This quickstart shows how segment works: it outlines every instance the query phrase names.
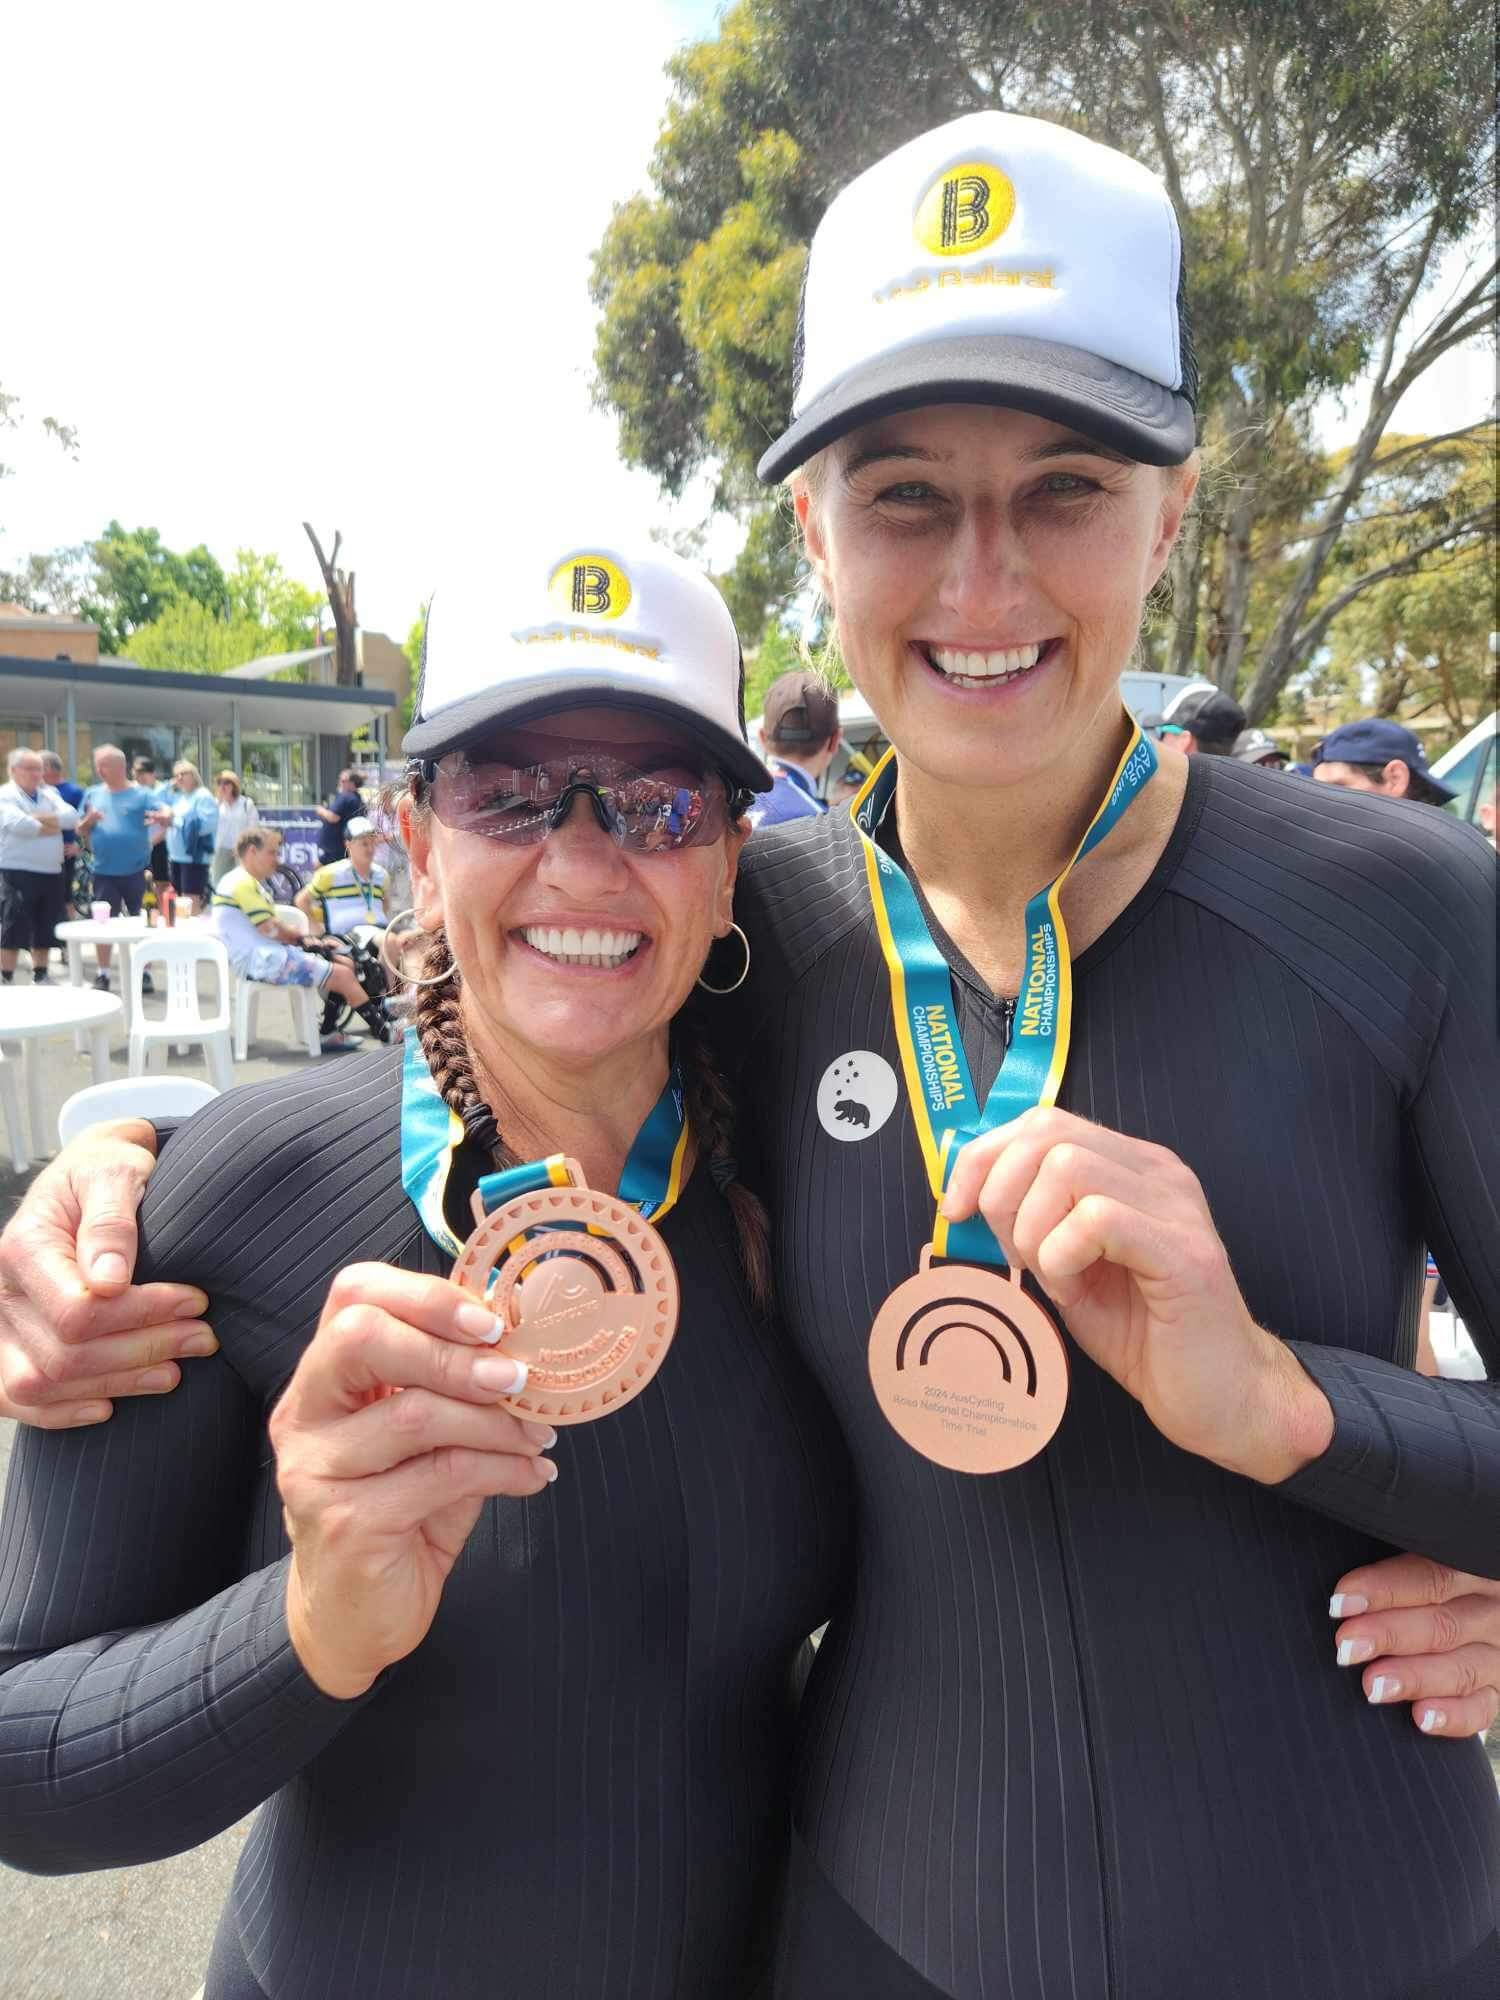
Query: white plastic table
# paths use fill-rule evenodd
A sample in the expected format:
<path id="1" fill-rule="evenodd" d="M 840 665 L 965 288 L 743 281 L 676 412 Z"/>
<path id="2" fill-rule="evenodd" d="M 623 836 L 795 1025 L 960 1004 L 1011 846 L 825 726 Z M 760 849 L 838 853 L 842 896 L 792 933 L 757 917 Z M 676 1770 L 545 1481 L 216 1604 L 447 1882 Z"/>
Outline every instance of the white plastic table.
<path id="1" fill-rule="evenodd" d="M 99 923 L 91 918 L 65 921 L 56 925 L 55 936 L 66 946 L 69 983 L 73 989 L 82 989 L 84 984 L 83 945 L 88 942 L 121 946 L 121 989 L 124 1005 L 124 1023 L 128 1033 L 131 1017 L 130 947 L 149 934 L 150 927 L 145 916 L 134 917 L 115 917 Z"/>
<path id="2" fill-rule="evenodd" d="M 124 1011 L 119 998 L 91 990 L 13 985 L 0 988 L 0 1044 L 20 1043 L 33 1156 L 44 1157 L 55 1150 L 44 1125 L 41 1098 L 40 1064 L 32 1044 L 47 1037 L 66 1036 L 77 1030 L 87 1034 L 91 1044 L 92 1082 L 108 1081 L 110 1030 L 122 1024 Z"/>

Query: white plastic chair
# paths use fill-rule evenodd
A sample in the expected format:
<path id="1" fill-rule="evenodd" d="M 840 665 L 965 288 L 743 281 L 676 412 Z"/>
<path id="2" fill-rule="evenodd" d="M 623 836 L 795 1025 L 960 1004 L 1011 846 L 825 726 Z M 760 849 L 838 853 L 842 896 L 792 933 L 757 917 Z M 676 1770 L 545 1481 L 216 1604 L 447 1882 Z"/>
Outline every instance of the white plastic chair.
<path id="1" fill-rule="evenodd" d="M 30 1163 L 26 1143 L 26 1127 L 23 1120 L 15 1062 L 6 1059 L 4 1050 L 0 1047 L 0 1106 L 3 1106 L 8 1148 L 14 1169 L 17 1174 L 28 1172 Z"/>
<path id="2" fill-rule="evenodd" d="M 311 1058 L 321 1056 L 320 1024 L 322 1009 L 322 990 L 308 987 L 275 987 L 264 981 L 253 981 L 235 974 L 233 999 L 233 1046 L 235 1058 L 244 1062 L 255 1030 L 260 998 L 267 991 L 282 993 L 289 999 L 295 1035 Z M 304 937 L 312 927 L 308 915 L 293 905 L 277 904 L 274 909 L 279 922 Z"/>
<path id="3" fill-rule="evenodd" d="M 157 1074 L 111 1080 L 76 1091 L 63 1104 L 58 1115 L 59 1142 L 64 1145 L 94 1124 L 122 1118 L 186 1118 L 221 1093 L 213 1084 L 197 1078 Z"/>
<path id="4" fill-rule="evenodd" d="M 194 935 L 178 937 L 168 930 L 155 932 L 132 949 L 130 970 L 133 1004 L 128 1067 L 131 1077 L 142 1077 L 154 1060 L 164 1061 L 165 1046 L 201 1044 L 212 1080 L 219 1090 L 232 1088 L 233 1076 L 229 1007 L 230 977 L 226 949 L 217 938 Z M 147 1019 L 143 1003 L 142 980 L 147 966 L 161 966 L 166 1005 L 163 1019 Z M 198 968 L 205 963 L 213 966 L 217 984 L 213 1013 L 205 1016 L 199 1011 Z"/>

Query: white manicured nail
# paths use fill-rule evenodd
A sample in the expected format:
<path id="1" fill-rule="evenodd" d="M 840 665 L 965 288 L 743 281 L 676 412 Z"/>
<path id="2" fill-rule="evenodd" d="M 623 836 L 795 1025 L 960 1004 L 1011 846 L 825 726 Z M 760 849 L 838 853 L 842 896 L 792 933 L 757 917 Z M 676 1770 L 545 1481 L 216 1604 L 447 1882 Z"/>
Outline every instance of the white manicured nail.
<path id="1" fill-rule="evenodd" d="M 1425 1733 L 1431 1733 L 1445 1725 L 1446 1719 L 1445 1713 L 1437 1709 L 1429 1708 L 1423 1711 L 1419 1724 L 1420 1729 Z"/>
<path id="2" fill-rule="evenodd" d="M 1331 1595 L 1328 1608 L 1329 1616 L 1338 1619 L 1362 1614 L 1369 1609 L 1368 1600 L 1357 1594 L 1340 1594 Z"/>
<path id="3" fill-rule="evenodd" d="M 495 1356 L 478 1359 L 472 1365 L 472 1378 L 475 1385 L 481 1389 L 502 1394 L 518 1394 L 525 1388 L 529 1372 L 526 1362 L 510 1356 Z"/>
<path id="4" fill-rule="evenodd" d="M 496 1345 L 504 1334 L 505 1324 L 484 1306 L 479 1304 L 465 1304 L 459 1306 L 455 1313 L 455 1321 L 462 1331 L 487 1345 Z"/>
<path id="5" fill-rule="evenodd" d="M 1400 1681 L 1391 1676 L 1381 1675 L 1374 1678 L 1369 1688 L 1368 1699 L 1371 1704 L 1378 1704 L 1397 1698 L 1400 1692 Z"/>
<path id="6" fill-rule="evenodd" d="M 549 1483 L 554 1482 L 558 1476 L 558 1468 L 555 1462 L 545 1458 L 539 1458 L 536 1462 L 538 1468 Z"/>
<path id="7" fill-rule="evenodd" d="M 1372 1642 L 1360 1639 L 1350 1639 L 1340 1643 L 1337 1649 L 1337 1664 L 1341 1667 L 1363 1663 L 1373 1657 L 1375 1649 Z"/>

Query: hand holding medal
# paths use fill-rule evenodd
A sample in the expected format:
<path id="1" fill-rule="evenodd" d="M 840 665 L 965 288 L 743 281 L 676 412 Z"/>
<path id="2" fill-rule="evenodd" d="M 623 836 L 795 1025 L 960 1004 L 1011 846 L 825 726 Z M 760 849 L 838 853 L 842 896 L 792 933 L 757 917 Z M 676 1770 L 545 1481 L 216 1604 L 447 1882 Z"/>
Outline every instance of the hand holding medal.
<path id="1" fill-rule="evenodd" d="M 1066 868 L 1026 909 L 1026 973 L 1010 1048 L 987 1099 L 980 1104 L 957 1029 L 951 979 L 909 881 L 873 838 L 896 790 L 894 754 L 889 751 L 849 809 L 862 840 L 871 900 L 891 988 L 892 1010 L 912 1116 L 939 1211 L 930 1245 L 921 1252 L 919 1271 L 887 1299 L 872 1327 L 869 1358 L 872 1387 L 888 1421 L 917 1451 L 950 1469 L 989 1474 L 1024 1464 L 1049 1444 L 1066 1410 L 1067 1349 L 1046 1311 L 1022 1289 L 1019 1267 L 973 1204 L 952 1209 L 942 1197 L 966 1142 L 1007 1123 L 1026 1107 L 1054 1103 L 1065 1065 L 1071 1032 L 1071 958 L 1058 897 L 1071 868 L 1111 832 L 1157 768 L 1154 750 L 1132 723 L 1128 743 L 1101 803 Z"/>
<path id="2" fill-rule="evenodd" d="M 474 1197 L 477 1226 L 454 1264 L 453 1281 L 489 1301 L 504 1329 L 501 1351 L 527 1365 L 527 1384 L 505 1404 L 518 1417 L 560 1425 L 581 1424 L 612 1414 L 649 1384 L 665 1360 L 678 1318 L 678 1284 L 671 1256 L 659 1234 L 632 1204 L 589 1188 L 577 1163 L 559 1156 L 488 1177 Z"/>
<path id="3" fill-rule="evenodd" d="M 1032 1270 L 1067 1316 L 1069 1331 L 1084 1351 L 1138 1400 L 1157 1429 L 1178 1447 L 1268 1484 L 1285 1479 L 1326 1448 L 1333 1428 L 1328 1402 L 1284 1343 L 1257 1327 L 1241 1295 L 1197 1176 L 1169 1149 L 1119 1134 L 1052 1107 L 1036 1109 L 967 1143 L 953 1164 L 941 1210 L 952 1224 L 979 1214 L 1010 1258 Z"/>

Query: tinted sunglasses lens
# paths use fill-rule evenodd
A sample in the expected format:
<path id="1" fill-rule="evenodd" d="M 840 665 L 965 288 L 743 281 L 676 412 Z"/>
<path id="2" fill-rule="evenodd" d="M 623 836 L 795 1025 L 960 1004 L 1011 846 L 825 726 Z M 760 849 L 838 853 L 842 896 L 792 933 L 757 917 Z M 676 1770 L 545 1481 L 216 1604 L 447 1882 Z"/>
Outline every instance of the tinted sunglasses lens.
<path id="1" fill-rule="evenodd" d="M 439 763 L 432 790 L 432 808 L 449 827 L 519 844 L 537 843 L 572 807 L 580 794 L 589 802 L 601 826 L 623 846 L 645 852 L 672 850 L 716 837 L 726 820 L 724 787 L 716 774 L 702 775 L 683 767 L 642 773 L 609 758 L 580 751 L 566 758 L 526 767 L 453 756 Z"/>

